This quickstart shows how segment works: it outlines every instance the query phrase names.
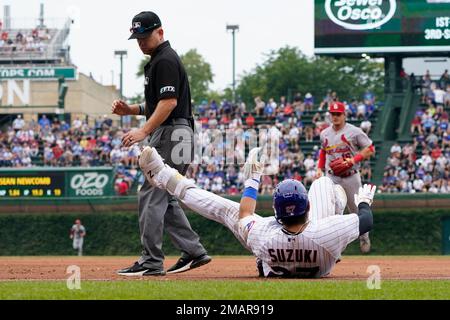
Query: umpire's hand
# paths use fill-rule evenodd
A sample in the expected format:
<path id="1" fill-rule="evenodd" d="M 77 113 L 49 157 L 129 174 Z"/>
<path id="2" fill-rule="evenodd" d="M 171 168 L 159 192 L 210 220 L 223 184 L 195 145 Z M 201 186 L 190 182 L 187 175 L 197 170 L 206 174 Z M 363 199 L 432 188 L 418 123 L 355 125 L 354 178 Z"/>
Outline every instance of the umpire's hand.
<path id="1" fill-rule="evenodd" d="M 122 145 L 125 147 L 129 147 L 136 143 L 138 143 L 146 138 L 147 134 L 145 132 L 142 128 L 138 129 L 134 129 L 126 133 L 122 138 Z"/>
<path id="2" fill-rule="evenodd" d="M 118 115 L 122 116 L 127 115 L 131 115 L 131 109 L 129 105 L 125 102 L 122 100 L 114 100 L 112 104 L 112 108 L 111 109 L 112 113 Z"/>

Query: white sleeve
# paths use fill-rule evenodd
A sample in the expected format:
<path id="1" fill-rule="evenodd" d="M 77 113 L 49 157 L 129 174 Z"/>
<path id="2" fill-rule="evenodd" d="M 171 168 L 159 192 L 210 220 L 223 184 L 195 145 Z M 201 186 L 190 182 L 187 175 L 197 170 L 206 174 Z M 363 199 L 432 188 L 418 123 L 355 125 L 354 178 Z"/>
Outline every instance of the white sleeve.
<path id="1" fill-rule="evenodd" d="M 367 134 L 363 132 L 361 128 L 358 128 L 356 138 L 357 143 L 359 148 L 365 148 L 371 146 L 373 143 L 371 139 L 369 138 Z"/>
<path id="2" fill-rule="evenodd" d="M 257 218 L 253 215 L 251 215 L 238 220 L 239 227 L 238 228 L 239 234 L 243 240 L 247 243 L 248 237 L 248 235 L 250 231 L 253 227 L 256 222 Z"/>
<path id="3" fill-rule="evenodd" d="M 323 247 L 332 255 L 337 259 L 345 249 L 347 245 L 359 237 L 359 219 L 357 214 L 348 214 L 346 215 L 337 215 L 325 218 L 317 221 L 317 225 L 316 236 L 314 240 L 316 243 Z"/>
<path id="4" fill-rule="evenodd" d="M 239 234 L 247 244 L 250 249 L 254 255 L 259 256 L 262 249 L 268 237 L 270 230 L 270 222 L 274 219 L 267 217 L 264 218 L 257 215 L 252 215 L 239 220 Z"/>

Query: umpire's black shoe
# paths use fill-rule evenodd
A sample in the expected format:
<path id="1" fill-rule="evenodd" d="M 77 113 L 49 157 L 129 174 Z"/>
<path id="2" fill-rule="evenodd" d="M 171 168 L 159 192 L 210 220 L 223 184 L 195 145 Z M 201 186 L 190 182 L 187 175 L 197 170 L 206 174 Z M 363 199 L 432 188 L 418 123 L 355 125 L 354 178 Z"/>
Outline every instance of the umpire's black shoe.
<path id="1" fill-rule="evenodd" d="M 165 272 L 162 270 L 149 268 L 142 265 L 137 262 L 136 262 L 131 266 L 117 271 L 118 276 L 119 275 L 128 276 L 150 276 L 161 275 L 165 275 Z"/>
<path id="2" fill-rule="evenodd" d="M 146 269 L 148 270 L 143 273 L 143 276 L 162 276 L 166 275 L 166 272 L 164 270 L 156 269 Z"/>
<path id="3" fill-rule="evenodd" d="M 204 254 L 199 256 L 195 258 L 189 257 L 185 258 L 183 257 L 179 258 L 179 259 L 176 264 L 171 267 L 167 270 L 167 274 L 171 274 L 183 272 L 199 267 L 208 263 L 212 260 L 206 253 Z"/>

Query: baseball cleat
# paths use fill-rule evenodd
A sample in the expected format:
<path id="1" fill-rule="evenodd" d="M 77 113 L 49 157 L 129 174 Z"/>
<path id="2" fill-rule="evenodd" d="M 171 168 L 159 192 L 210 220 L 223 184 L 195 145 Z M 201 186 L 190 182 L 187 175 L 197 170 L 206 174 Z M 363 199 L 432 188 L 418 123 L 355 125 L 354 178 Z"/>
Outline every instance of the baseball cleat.
<path id="1" fill-rule="evenodd" d="M 369 233 L 367 232 L 359 237 L 360 243 L 360 248 L 361 252 L 366 254 L 370 252 L 371 248 L 371 244 L 369 236 Z"/>
<path id="2" fill-rule="evenodd" d="M 176 262 L 176 264 L 171 267 L 167 270 L 167 274 L 172 274 L 184 272 L 201 266 L 211 262 L 212 259 L 206 253 L 196 258 L 186 257 L 188 258 L 182 257 Z"/>
<path id="3" fill-rule="evenodd" d="M 117 271 L 118 276 L 119 275 L 126 276 L 142 276 L 145 272 L 149 270 L 149 268 L 147 268 L 137 262 L 136 262 L 131 266 Z"/>
<path id="4" fill-rule="evenodd" d="M 165 276 L 166 274 L 167 273 L 163 270 L 157 269 L 148 269 L 148 270 L 144 272 L 142 276 Z"/>
<path id="5" fill-rule="evenodd" d="M 159 154 L 156 149 L 151 147 L 147 146 L 142 151 L 139 157 L 139 165 L 145 176 L 149 182 L 152 182 L 154 177 L 165 167 L 165 165 L 162 158 Z"/>

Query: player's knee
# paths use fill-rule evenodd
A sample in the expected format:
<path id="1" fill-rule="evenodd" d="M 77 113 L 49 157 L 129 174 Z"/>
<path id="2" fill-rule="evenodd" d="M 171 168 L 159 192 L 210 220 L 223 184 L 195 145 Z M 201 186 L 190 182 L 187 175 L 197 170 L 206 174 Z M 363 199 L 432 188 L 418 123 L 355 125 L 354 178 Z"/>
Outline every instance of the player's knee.
<path id="1" fill-rule="evenodd" d="M 343 187 L 340 185 L 334 184 L 336 185 L 333 185 L 334 190 L 335 202 L 335 213 L 339 215 L 342 215 L 347 205 L 347 198 L 346 193 Z"/>
<path id="2" fill-rule="evenodd" d="M 317 189 L 315 188 L 321 189 L 323 185 L 324 186 L 330 185 L 330 186 L 334 184 L 332 180 L 329 177 L 323 176 L 314 181 L 311 185 L 311 189 Z"/>
<path id="3" fill-rule="evenodd" d="M 160 182 L 165 189 L 172 195 L 182 200 L 184 197 L 187 189 L 196 187 L 194 180 L 188 179 L 182 175 L 176 170 L 167 166 L 167 167 L 160 172 L 161 177 Z"/>

